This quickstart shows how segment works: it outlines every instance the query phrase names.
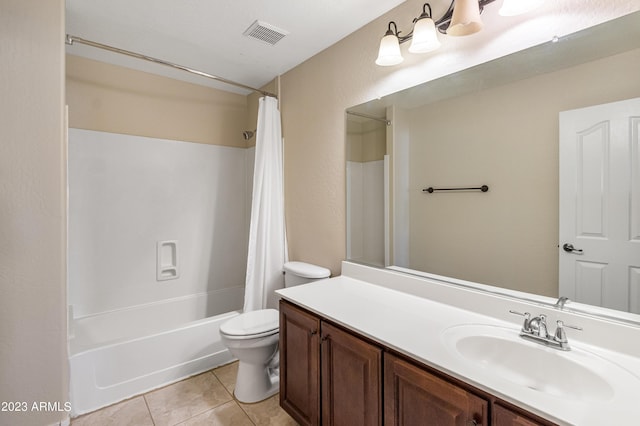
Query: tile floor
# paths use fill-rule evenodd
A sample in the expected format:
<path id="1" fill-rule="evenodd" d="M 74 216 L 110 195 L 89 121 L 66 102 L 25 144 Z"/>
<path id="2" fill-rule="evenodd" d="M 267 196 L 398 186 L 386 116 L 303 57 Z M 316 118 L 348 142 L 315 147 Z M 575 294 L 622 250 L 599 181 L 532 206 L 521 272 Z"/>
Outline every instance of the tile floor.
<path id="1" fill-rule="evenodd" d="M 72 419 L 71 426 L 170 426 L 174 425 L 187 426 L 282 426 L 297 426 L 296 422 L 279 407 L 278 394 L 262 402 L 251 404 L 239 403 L 233 396 L 238 362 L 235 362 L 150 392 L 82 416 Z"/>

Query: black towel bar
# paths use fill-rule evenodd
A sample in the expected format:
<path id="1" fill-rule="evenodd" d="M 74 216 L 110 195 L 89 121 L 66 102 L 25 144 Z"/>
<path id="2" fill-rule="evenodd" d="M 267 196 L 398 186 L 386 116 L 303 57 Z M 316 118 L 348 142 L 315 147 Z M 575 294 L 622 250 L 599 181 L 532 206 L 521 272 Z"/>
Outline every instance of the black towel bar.
<path id="1" fill-rule="evenodd" d="M 431 187 L 423 189 L 422 191 L 425 192 L 431 193 L 439 191 L 477 191 L 486 192 L 490 189 L 487 185 L 483 185 L 479 187 L 475 187 L 453 188 L 435 188 Z"/>

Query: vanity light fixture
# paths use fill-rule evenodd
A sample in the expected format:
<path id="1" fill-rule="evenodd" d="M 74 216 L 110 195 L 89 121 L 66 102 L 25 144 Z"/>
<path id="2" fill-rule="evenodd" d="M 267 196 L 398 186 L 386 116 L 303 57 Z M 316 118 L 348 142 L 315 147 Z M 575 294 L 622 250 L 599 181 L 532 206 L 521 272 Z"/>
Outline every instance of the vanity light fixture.
<path id="1" fill-rule="evenodd" d="M 464 36 L 478 32 L 484 27 L 480 15 L 484 7 L 496 0 L 452 0 L 448 9 L 440 19 L 434 20 L 432 14 L 430 3 L 424 3 L 421 15 L 413 20 L 414 26 L 411 32 L 405 36 L 398 31 L 397 24 L 393 21 L 389 22 L 387 31 L 381 41 L 376 64 L 382 66 L 391 66 L 399 64 L 404 60 L 400 50 L 400 44 L 411 40 L 411 44 L 408 50 L 412 53 L 426 53 L 436 49 L 441 45 L 437 35 L 436 28 L 440 33 L 452 36 Z M 505 0 L 499 13 L 504 16 L 512 16 L 527 12 L 541 5 L 544 0 Z"/>

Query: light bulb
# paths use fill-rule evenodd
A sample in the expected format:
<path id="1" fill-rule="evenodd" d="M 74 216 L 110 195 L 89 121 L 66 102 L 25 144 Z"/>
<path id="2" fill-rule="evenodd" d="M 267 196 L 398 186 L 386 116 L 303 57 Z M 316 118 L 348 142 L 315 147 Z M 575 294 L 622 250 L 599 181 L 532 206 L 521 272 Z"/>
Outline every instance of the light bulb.
<path id="1" fill-rule="evenodd" d="M 412 40 L 411 44 L 408 50 L 412 53 L 424 53 L 432 51 L 440 47 L 441 44 L 437 37 L 434 21 L 430 17 L 425 17 L 417 20 L 414 26 Z"/>
<path id="2" fill-rule="evenodd" d="M 447 30 L 447 34 L 453 36 L 463 36 L 472 34 L 478 32 L 484 27 L 480 17 L 479 0 L 456 0 L 450 25 Z"/>
<path id="3" fill-rule="evenodd" d="M 401 54 L 398 37 L 389 30 L 386 35 L 381 39 L 378 57 L 375 62 L 378 66 L 392 66 L 401 63 L 404 59 Z"/>

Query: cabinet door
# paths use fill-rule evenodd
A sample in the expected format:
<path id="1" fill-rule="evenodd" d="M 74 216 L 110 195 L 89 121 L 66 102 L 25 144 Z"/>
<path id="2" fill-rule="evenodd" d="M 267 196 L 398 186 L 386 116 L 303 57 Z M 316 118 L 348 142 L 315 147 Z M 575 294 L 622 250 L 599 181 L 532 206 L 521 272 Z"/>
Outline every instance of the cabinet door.
<path id="1" fill-rule="evenodd" d="M 384 399 L 385 403 L 385 425 L 409 426 L 414 425 L 455 426 L 488 425 L 488 401 L 478 397 L 451 383 L 437 377 L 426 371 L 390 354 L 385 353 Z"/>
<path id="2" fill-rule="evenodd" d="M 322 425 L 375 426 L 382 424 L 382 405 L 381 364 L 382 352 L 380 348 L 329 324 L 322 322 L 321 329 Z"/>
<path id="3" fill-rule="evenodd" d="M 280 301 L 280 308 L 280 406 L 301 425 L 320 425 L 320 346 L 319 339 L 320 319 L 284 301 Z"/>
<path id="4" fill-rule="evenodd" d="M 544 426 L 552 424 L 548 422 L 539 422 L 521 414 L 511 410 L 498 404 L 494 404 L 493 409 L 492 422 L 492 426 Z"/>

